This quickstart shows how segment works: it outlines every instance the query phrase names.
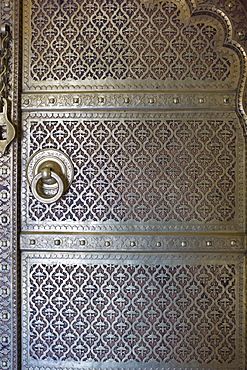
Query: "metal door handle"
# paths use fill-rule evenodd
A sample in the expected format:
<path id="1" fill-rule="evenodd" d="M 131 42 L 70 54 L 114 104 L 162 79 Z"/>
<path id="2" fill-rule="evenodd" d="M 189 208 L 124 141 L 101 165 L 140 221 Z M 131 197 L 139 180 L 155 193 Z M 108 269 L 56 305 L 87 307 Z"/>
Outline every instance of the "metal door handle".
<path id="1" fill-rule="evenodd" d="M 31 188 L 32 192 L 36 199 L 44 203 L 51 203 L 55 202 L 60 199 L 64 192 L 65 187 L 64 184 L 63 180 L 57 173 L 53 171 L 52 172 L 50 168 L 43 168 L 33 179 L 31 184 Z M 48 179 L 53 179 L 55 180 L 57 185 L 56 187 L 55 194 L 53 195 L 48 195 L 43 192 L 45 191 L 42 192 L 41 188 L 44 187 L 44 183 L 40 187 L 39 184 L 40 180 L 44 182 Z"/>
<path id="2" fill-rule="evenodd" d="M 74 175 L 73 166 L 68 156 L 56 149 L 47 149 L 36 152 L 30 159 L 27 166 L 27 178 L 33 194 L 36 199 L 43 203 L 53 203 L 59 200 L 68 188 L 72 181 Z"/>

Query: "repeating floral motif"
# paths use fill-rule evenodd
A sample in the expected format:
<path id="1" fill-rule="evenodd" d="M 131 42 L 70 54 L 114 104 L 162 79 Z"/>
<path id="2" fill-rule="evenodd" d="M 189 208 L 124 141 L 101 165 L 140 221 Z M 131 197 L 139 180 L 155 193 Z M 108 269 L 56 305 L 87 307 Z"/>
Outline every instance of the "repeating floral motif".
<path id="1" fill-rule="evenodd" d="M 53 260 L 49 262 L 31 262 L 29 269 L 29 292 L 27 298 L 29 317 L 27 324 L 30 328 L 28 338 L 29 346 L 28 361 L 34 364 L 39 361 L 50 359 L 50 363 L 75 362 L 105 362 L 110 359 L 118 363 L 132 361 L 144 363 L 150 361 L 168 363 L 174 360 L 178 363 L 191 362 L 221 364 L 236 363 L 236 325 L 235 320 L 236 272 L 234 264 L 191 264 L 147 263 L 135 262 L 110 263 L 82 262 L 70 261 L 69 263 Z"/>
<path id="2" fill-rule="evenodd" d="M 59 149 L 69 155 L 75 167 L 75 178 L 69 190 L 61 200 L 51 205 L 41 204 L 30 193 L 28 205 L 29 219 L 34 221 L 81 222 L 93 221 L 98 222 L 146 222 L 152 220 L 158 224 L 165 221 L 186 222 L 229 222 L 235 219 L 236 205 L 236 177 L 237 139 L 234 121 L 225 119 L 187 118 L 169 118 L 159 114 L 125 116 L 104 114 L 97 118 L 83 119 L 59 119 L 38 119 L 30 120 L 30 156 L 39 149 L 52 148 Z"/>
<path id="3" fill-rule="evenodd" d="M 19 365 L 16 361 L 17 357 L 17 343 L 16 326 L 11 323 L 15 321 L 16 313 L 16 304 L 14 296 L 16 292 L 16 281 L 13 283 L 12 279 L 16 279 L 16 245 L 11 243 L 11 229 L 13 225 L 14 229 L 16 220 L 11 216 L 11 199 L 14 201 L 17 195 L 17 190 L 14 185 L 12 176 L 16 175 L 15 171 L 17 163 L 12 170 L 5 173 L 5 168 L 9 169 L 13 159 L 15 158 L 15 154 L 11 152 L 1 155 L 0 170 L 4 169 L 4 172 L 0 175 L 1 192 L 8 191 L 11 196 L 6 202 L 5 194 L 1 199 L 1 216 L 10 218 L 12 224 L 0 224 L 0 233 L 1 239 L 0 243 L 1 261 L 1 282 L 2 296 L 0 309 L 1 313 L 0 320 L 1 325 L 0 366 L 4 369 L 19 369 Z M 221 0 L 198 0 L 197 3 L 209 8 L 212 5 L 220 8 L 225 12 L 232 22 L 234 26 L 234 37 L 246 47 L 247 40 L 246 31 L 246 17 L 241 4 L 240 0 L 233 0 L 229 1 Z M 12 28 L 12 24 L 15 24 L 15 28 L 18 27 L 18 14 L 13 22 L 13 0 L 7 0 L 1 3 L 1 12 L 3 23 L 8 23 Z M 17 57 L 15 55 L 15 63 L 13 63 L 13 70 L 17 71 L 16 63 Z M 229 367 L 225 364 L 222 368 L 232 370 L 234 364 Z M 15 11 L 17 11 L 18 0 L 15 3 Z M 7 286 L 7 292 L 11 292 L 11 295 L 5 296 Z M 18 31 L 15 29 L 15 37 L 18 38 Z M 204 363 L 202 368 L 209 368 Z M 14 80 L 17 81 L 18 77 L 16 74 Z M 214 364 L 210 369 L 215 370 Z M 24 25 L 29 23 L 25 19 Z M 111 369 L 111 366 L 107 366 L 107 370 Z M 239 318 L 238 314 L 236 318 L 238 323 Z M 140 364 L 137 369 L 143 368 Z M 14 113 L 16 115 L 17 106 Z M 99 369 L 96 364 L 95 368 Z M 201 366 L 197 367 L 192 368 L 201 368 Z M 181 369 L 182 365 L 178 367 Z"/>
<path id="4" fill-rule="evenodd" d="M 42 81 L 83 80 L 88 79 L 97 80 L 109 78 L 114 80 L 125 79 L 183 80 L 223 82 L 230 78 L 234 84 L 232 72 L 236 67 L 236 56 L 229 57 L 229 51 L 225 54 L 222 49 L 217 50 L 214 45 L 216 40 L 224 40 L 221 26 L 201 19 L 190 24 L 183 23 L 180 18 L 181 9 L 185 8 L 190 17 L 188 5 L 184 2 L 178 6 L 176 2 L 166 1 L 159 2 L 150 8 L 138 0 L 103 1 L 83 0 L 64 2 L 46 0 L 44 1 L 33 1 L 31 25 L 32 30 L 30 70 L 33 81 Z"/>

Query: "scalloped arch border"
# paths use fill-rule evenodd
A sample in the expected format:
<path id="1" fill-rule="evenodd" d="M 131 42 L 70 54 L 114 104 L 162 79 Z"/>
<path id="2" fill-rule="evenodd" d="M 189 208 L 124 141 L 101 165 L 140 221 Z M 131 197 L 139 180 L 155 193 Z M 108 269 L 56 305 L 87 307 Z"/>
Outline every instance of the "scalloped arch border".
<path id="1" fill-rule="evenodd" d="M 236 112 L 239 116 L 240 122 L 243 128 L 243 133 L 247 136 L 247 112 L 245 112 L 243 104 L 244 93 L 246 85 L 247 79 L 247 53 L 240 43 L 233 39 L 233 26 L 231 21 L 227 14 L 220 9 L 214 6 L 210 8 L 205 6 L 194 7 L 195 1 L 193 0 L 185 0 L 189 5 L 190 9 L 193 8 L 191 12 L 191 17 L 199 15 L 208 15 L 217 18 L 223 26 L 225 33 L 225 40 L 222 46 L 229 48 L 236 52 L 240 62 L 240 68 L 241 70 L 239 78 L 238 85 L 236 103 Z"/>
<path id="2" fill-rule="evenodd" d="M 199 15 L 208 15 L 214 17 L 218 19 L 222 25 L 224 29 L 226 38 L 222 46 L 227 47 L 235 51 L 240 61 L 241 73 L 239 77 L 238 88 L 237 92 L 236 107 L 237 113 L 239 117 L 241 125 L 242 125 L 244 134 L 247 135 L 247 112 L 245 112 L 243 104 L 244 95 L 247 79 L 247 53 L 240 43 L 233 39 L 233 26 L 231 21 L 228 15 L 220 9 L 215 6 L 198 6 L 195 0 L 182 0 L 187 4 L 191 14 L 190 15 L 191 17 Z M 158 4 L 161 0 L 140 0 L 145 3 L 154 5 Z M 174 0 L 173 2 L 178 3 L 181 7 L 181 2 L 178 0 Z M 241 5 L 243 6 L 242 2 L 240 1 Z"/>

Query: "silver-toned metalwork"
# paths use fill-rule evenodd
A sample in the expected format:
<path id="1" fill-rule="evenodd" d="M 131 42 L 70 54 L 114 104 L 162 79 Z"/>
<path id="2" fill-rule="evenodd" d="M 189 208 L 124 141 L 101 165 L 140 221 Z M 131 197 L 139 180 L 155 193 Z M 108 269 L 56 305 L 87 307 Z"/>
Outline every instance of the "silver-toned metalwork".
<path id="1" fill-rule="evenodd" d="M 244 329 L 243 313 L 245 229 L 245 176 L 244 141 L 239 117 L 244 116 L 241 100 L 246 72 L 245 55 L 239 44 L 232 40 L 234 22 L 243 30 L 236 14 L 232 24 L 225 13 L 233 14 L 235 6 L 215 0 L 213 9 L 207 0 L 120 0 L 116 2 L 105 0 L 75 0 L 71 2 L 43 2 L 24 0 L 24 8 L 23 159 L 23 170 L 36 149 L 61 150 L 71 158 L 75 169 L 75 178 L 68 192 L 55 204 L 40 203 L 29 191 L 23 171 L 21 248 L 23 257 L 23 369 L 135 369 L 222 369 L 244 368 Z M 40 176 L 46 181 L 52 177 L 48 167 L 44 167 Z M 118 306 L 125 298 L 124 307 Z"/>
<path id="2" fill-rule="evenodd" d="M 25 369 L 69 369 L 73 368 L 92 369 L 99 367 L 103 369 L 149 370 L 154 369 L 187 369 L 193 357 L 193 367 L 198 369 L 211 369 L 231 370 L 238 367 L 243 368 L 244 360 L 243 344 L 244 338 L 242 315 L 235 316 L 243 307 L 243 281 L 240 277 L 243 269 L 244 255 L 187 255 L 121 254 L 60 253 L 24 252 L 22 260 L 24 285 L 26 288 L 23 292 L 23 365 Z M 230 358 L 234 350 L 236 356 Z"/>
<path id="3" fill-rule="evenodd" d="M 61 197 L 68 188 L 72 182 L 74 174 L 73 170 L 73 166 L 68 156 L 57 150 L 53 149 L 39 151 L 33 154 L 28 163 L 26 172 L 27 174 L 27 179 L 34 196 L 38 201 L 49 204 L 53 203 L 60 199 Z"/>
<path id="4" fill-rule="evenodd" d="M 70 156 L 75 168 L 75 180 L 68 191 L 58 205 L 48 205 L 40 212 L 38 203 L 27 190 L 26 180 L 23 176 L 23 228 L 27 229 L 32 228 L 36 221 L 41 220 L 38 227 L 48 230 L 111 231 L 155 231 L 176 230 L 238 230 L 243 231 L 243 205 L 242 201 L 243 185 L 242 167 L 244 162 L 242 131 L 237 117 L 231 113 L 182 113 L 164 114 L 160 112 L 89 112 L 26 114 L 28 118 L 24 121 L 23 168 L 29 156 L 33 153 L 29 143 L 40 149 L 49 146 L 55 147 Z M 67 223 L 66 217 L 69 212 L 74 215 Z M 51 215 L 46 222 L 46 213 Z"/>
<path id="5" fill-rule="evenodd" d="M 245 251 L 245 238 L 244 234 L 238 236 L 234 235 L 218 234 L 211 235 L 210 242 L 207 235 L 196 235 L 190 234 L 189 236 L 183 235 L 151 235 L 147 234 L 135 235 L 107 235 L 96 233 L 92 235 L 85 233 L 77 235 L 58 234 L 54 233 L 50 235 L 43 232 L 40 234 L 23 234 L 21 237 L 21 249 L 31 251 L 49 250 L 51 252 L 57 251 L 57 245 L 59 245 L 59 250 L 64 251 L 68 250 L 85 252 L 89 250 L 96 252 L 113 251 L 136 252 L 136 253 L 152 251 L 154 253 L 167 252 L 171 251 L 184 253 L 207 252 L 213 253 L 214 251 L 218 251 L 222 254 L 230 252 L 233 253 L 240 253 Z"/>

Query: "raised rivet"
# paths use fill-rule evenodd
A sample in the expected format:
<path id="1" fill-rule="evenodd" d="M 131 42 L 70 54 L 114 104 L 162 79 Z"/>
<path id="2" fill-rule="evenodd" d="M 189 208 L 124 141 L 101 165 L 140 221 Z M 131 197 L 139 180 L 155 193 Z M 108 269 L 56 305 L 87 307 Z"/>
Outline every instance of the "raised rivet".
<path id="1" fill-rule="evenodd" d="M 241 30 L 240 29 L 237 33 L 240 39 L 243 39 L 245 35 L 245 33 Z"/>
<path id="2" fill-rule="evenodd" d="M 80 240 L 80 245 L 85 245 L 86 244 L 85 240 Z"/>
<path id="3" fill-rule="evenodd" d="M 105 246 L 110 246 L 110 241 L 105 241 Z"/>
<path id="4" fill-rule="evenodd" d="M 101 97 L 98 97 L 98 102 L 100 103 L 104 103 L 105 99 L 103 96 L 99 96 Z"/>
<path id="5" fill-rule="evenodd" d="M 1 243 L 2 246 L 5 247 L 9 244 L 8 243 L 7 240 L 2 240 Z"/>
<path id="6" fill-rule="evenodd" d="M 124 103 L 127 104 L 131 101 L 130 100 L 129 97 L 125 97 L 124 99 Z"/>
<path id="7" fill-rule="evenodd" d="M 131 245 L 132 247 L 136 245 L 135 241 L 131 241 L 130 243 L 130 247 Z"/>
<path id="8" fill-rule="evenodd" d="M 2 288 L 2 293 L 3 295 L 7 295 L 8 293 L 8 292 L 7 288 Z"/>
<path id="9" fill-rule="evenodd" d="M 58 239 L 55 239 L 54 242 L 55 245 L 60 245 L 61 243 L 62 242 Z"/>
<path id="10" fill-rule="evenodd" d="M 3 312 L 5 313 L 2 313 L 2 319 L 8 319 L 9 317 L 8 313 L 7 312 Z"/>
<path id="11" fill-rule="evenodd" d="M 7 271 L 8 267 L 8 265 L 6 264 L 2 264 L 2 271 Z"/>
<path id="12" fill-rule="evenodd" d="M 2 175 L 8 175 L 8 168 L 7 167 L 3 167 L 1 170 Z"/>
<path id="13" fill-rule="evenodd" d="M 212 246 L 212 242 L 210 241 L 206 241 L 206 246 Z"/>
<path id="14" fill-rule="evenodd" d="M 230 242 L 231 246 L 235 246 L 236 244 L 236 240 L 233 240 Z"/>
<path id="15" fill-rule="evenodd" d="M 78 97 L 74 97 L 73 99 L 73 103 L 76 104 L 80 103 L 79 102 L 79 98 Z"/>
<path id="16" fill-rule="evenodd" d="M 2 338 L 2 343 L 8 343 L 9 340 L 8 337 L 4 336 Z"/>
<path id="17" fill-rule="evenodd" d="M 6 191 L 2 191 L 4 192 L 1 192 L 1 198 L 3 199 L 7 199 L 8 197 L 8 193 Z"/>
<path id="18" fill-rule="evenodd" d="M 182 241 L 181 244 L 182 247 L 185 247 L 187 245 L 186 241 Z"/>
<path id="19" fill-rule="evenodd" d="M 227 104 L 229 103 L 229 98 L 228 97 L 224 97 L 223 100 L 224 103 Z"/>
<path id="20" fill-rule="evenodd" d="M 7 361 L 3 360 L 2 363 L 2 367 L 7 367 L 8 364 Z"/>
<path id="21" fill-rule="evenodd" d="M 54 104 L 55 103 L 55 99 L 51 97 L 50 99 L 49 97 L 49 102 L 50 104 Z"/>
<path id="22" fill-rule="evenodd" d="M 10 5 L 9 2 L 6 1 L 4 4 L 4 6 L 5 8 L 9 8 Z"/>
<path id="23" fill-rule="evenodd" d="M 199 98 L 199 103 L 202 104 L 204 103 L 204 99 L 203 98 Z"/>
<path id="24" fill-rule="evenodd" d="M 149 98 L 148 101 L 149 104 L 154 104 L 154 98 Z"/>
<path id="25" fill-rule="evenodd" d="M 27 106 L 28 104 L 29 106 L 29 99 L 25 99 L 23 103 L 23 104 Z"/>
<path id="26" fill-rule="evenodd" d="M 178 104 L 179 103 L 179 99 L 177 98 L 173 98 L 173 102 L 174 104 Z"/>
<path id="27" fill-rule="evenodd" d="M 3 224 L 6 224 L 8 220 L 7 216 L 2 216 L 1 219 Z"/>
<path id="28" fill-rule="evenodd" d="M 34 245 L 36 243 L 35 239 L 30 239 L 30 243 L 29 241 L 30 245 Z"/>
<path id="29" fill-rule="evenodd" d="M 157 247 L 160 247 L 161 246 L 161 242 L 159 240 L 156 244 Z"/>

